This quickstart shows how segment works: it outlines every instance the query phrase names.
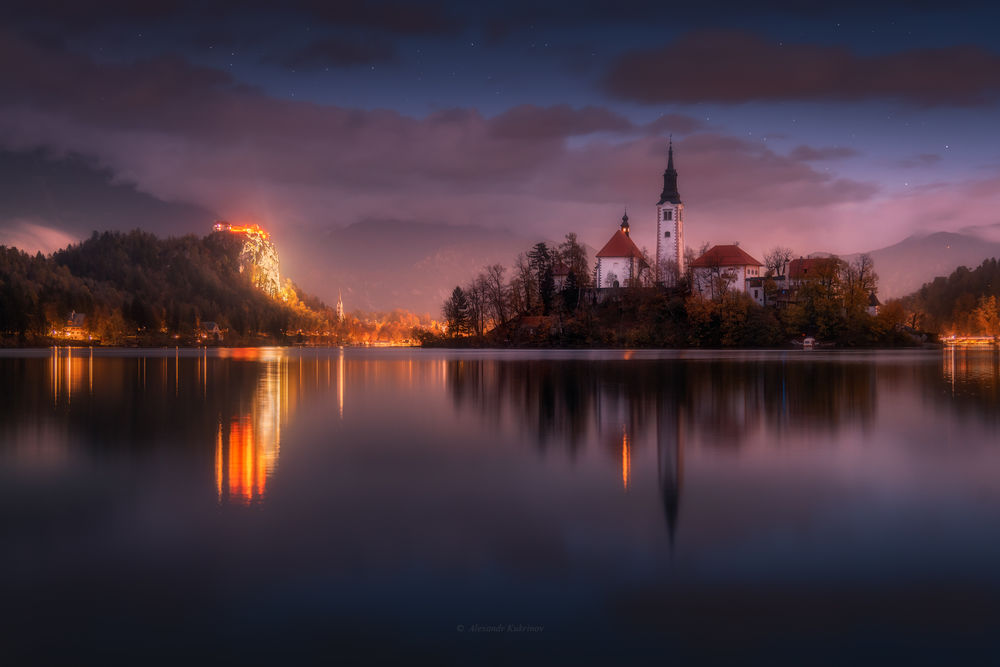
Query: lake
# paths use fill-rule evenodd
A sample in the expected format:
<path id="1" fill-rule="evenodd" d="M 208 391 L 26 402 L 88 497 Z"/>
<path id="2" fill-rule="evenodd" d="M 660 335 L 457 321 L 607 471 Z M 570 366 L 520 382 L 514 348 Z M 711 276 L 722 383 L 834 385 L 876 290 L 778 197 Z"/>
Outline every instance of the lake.
<path id="1" fill-rule="evenodd" d="M 392 349 L 231 349 L 97 350 L 65 349 L 0 351 L 0 582 L 3 654 L 14 662 L 244 663 L 409 664 L 612 663 L 640 657 L 659 664 L 785 662 L 802 664 L 889 663 L 926 664 L 997 660 L 1000 651 L 1000 357 L 991 351 L 851 352 L 463 351 Z"/>

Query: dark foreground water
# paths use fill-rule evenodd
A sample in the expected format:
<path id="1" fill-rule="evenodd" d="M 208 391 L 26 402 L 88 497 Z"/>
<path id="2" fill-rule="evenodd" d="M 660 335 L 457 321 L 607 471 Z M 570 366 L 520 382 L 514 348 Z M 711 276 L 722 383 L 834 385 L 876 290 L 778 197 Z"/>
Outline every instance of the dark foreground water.
<path id="1" fill-rule="evenodd" d="M 397 350 L 195 350 L 131 351 L 63 349 L 2 353 L 0 364 L 0 662 L 232 664 L 491 663 L 618 664 L 637 657 L 651 663 L 950 664 L 1000 661 L 1000 359 L 989 352 L 851 353 L 460 352 Z"/>

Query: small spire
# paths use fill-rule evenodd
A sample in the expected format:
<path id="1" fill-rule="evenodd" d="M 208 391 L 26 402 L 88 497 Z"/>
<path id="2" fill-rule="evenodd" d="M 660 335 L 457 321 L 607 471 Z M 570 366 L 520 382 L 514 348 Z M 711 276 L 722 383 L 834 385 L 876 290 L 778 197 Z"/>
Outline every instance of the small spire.
<path id="1" fill-rule="evenodd" d="M 672 138 L 672 134 L 669 135 L 668 154 L 668 162 L 667 171 L 674 170 L 673 161 Z"/>
<path id="2" fill-rule="evenodd" d="M 629 223 L 627 213 L 627 207 L 622 218 L 621 229 L 626 235 L 629 235 Z"/>

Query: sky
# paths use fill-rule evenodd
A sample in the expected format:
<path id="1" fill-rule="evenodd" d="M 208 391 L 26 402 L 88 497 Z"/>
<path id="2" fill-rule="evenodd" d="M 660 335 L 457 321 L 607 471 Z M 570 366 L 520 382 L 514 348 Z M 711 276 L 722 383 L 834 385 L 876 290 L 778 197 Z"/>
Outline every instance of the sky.
<path id="1" fill-rule="evenodd" d="M 685 237 L 689 246 L 736 242 L 759 258 L 777 244 L 804 255 L 814 252 L 854 253 L 891 245 L 913 234 L 1000 224 L 1000 144 L 996 122 L 1000 96 L 1000 41 L 994 35 L 1000 12 L 972 2 L 838 2 L 816 7 L 796 1 L 656 3 L 632 0 L 500 3 L 288 0 L 282 3 L 167 0 L 66 3 L 55 0 L 8 0 L 0 33 L 0 242 L 46 252 L 103 228 L 146 228 L 162 236 L 205 231 L 215 218 L 257 222 L 272 231 L 287 272 L 325 299 L 341 288 L 371 307 L 422 306 L 450 290 L 447 258 L 462 254 L 463 270 L 502 248 L 536 240 L 558 241 L 571 231 L 594 248 L 604 245 L 627 207 L 636 243 L 655 246 L 654 216 L 671 136 L 685 213 Z M 358 274 L 391 273 L 402 264 L 426 268 L 421 291 L 391 290 Z M 347 230 L 360 229 L 370 246 L 351 245 L 354 264 L 336 251 Z M 430 247 L 413 257 L 415 233 Z"/>

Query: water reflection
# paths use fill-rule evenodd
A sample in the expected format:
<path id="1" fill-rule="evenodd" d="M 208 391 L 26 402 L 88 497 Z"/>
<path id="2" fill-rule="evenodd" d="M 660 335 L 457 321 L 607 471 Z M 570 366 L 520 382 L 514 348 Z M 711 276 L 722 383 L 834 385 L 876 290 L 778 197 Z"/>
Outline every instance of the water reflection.
<path id="1" fill-rule="evenodd" d="M 628 492 L 653 464 L 642 452 L 655 451 L 655 464 L 666 533 L 672 546 L 676 537 L 682 505 L 685 451 L 691 449 L 738 455 L 770 450 L 836 446 L 871 437 L 877 420 L 901 417 L 911 406 L 899 404 L 902 388 L 922 387 L 933 395 L 943 382 L 932 355 L 909 357 L 766 355 L 749 355 L 732 358 L 636 357 L 506 359 L 464 358 L 447 361 L 444 377 L 456 414 L 477 413 L 487 430 L 512 426 L 520 430 L 541 452 L 562 451 L 571 461 L 580 458 L 594 441 L 620 472 L 622 489 Z M 988 359 L 965 359 L 958 367 L 966 378 L 995 391 L 997 370 Z M 941 400 L 929 397 L 937 410 Z"/>
<path id="2" fill-rule="evenodd" d="M 231 416 L 228 425 L 219 420 L 215 459 L 215 472 L 217 493 L 220 501 L 228 500 L 246 503 L 262 499 L 265 495 L 267 481 L 275 472 L 280 451 L 282 422 L 288 418 L 288 413 L 282 411 L 283 401 L 287 406 L 288 386 L 288 365 L 284 355 L 278 354 L 261 361 L 262 371 L 257 383 L 254 398 L 247 413 Z M 314 370 L 318 373 L 320 364 L 316 362 Z"/>
<path id="3" fill-rule="evenodd" d="M 0 358 L 5 398 L 0 404 L 0 460 L 22 465 L 66 465 L 82 456 L 102 457 L 115 450 L 141 457 L 162 448 L 174 456 L 188 452 L 211 472 L 210 484 L 220 502 L 246 505 L 263 500 L 277 471 L 284 429 L 304 402 L 319 400 L 335 393 L 339 418 L 343 420 L 348 381 L 344 351 L 299 351 L 276 348 L 230 349 L 112 350 L 55 347 L 48 350 L 28 350 Z"/>
<path id="4" fill-rule="evenodd" d="M 259 661 L 258 646 L 245 643 L 247 634 L 271 642 L 268 658 L 287 661 L 289 645 L 327 648 L 358 637 L 358 656 L 380 644 L 387 628 L 412 628 L 414 643 L 384 662 L 490 662 L 413 652 L 413 646 L 454 644 L 457 624 L 503 621 L 541 623 L 552 642 L 595 659 L 579 637 L 595 637 L 610 647 L 636 640 L 691 649 L 765 636 L 772 646 L 786 646 L 791 626 L 796 654 L 836 645 L 845 619 L 867 613 L 867 628 L 969 627 L 995 618 L 999 540 L 988 528 L 1000 521 L 998 363 L 991 351 L 885 354 L 528 353 L 364 350 L 193 350 L 125 351 L 61 349 L 0 354 L 0 518 L 8 548 L 0 552 L 0 589 L 22 612 L 12 633 L 34 652 L 55 628 L 73 627 L 82 647 L 106 646 L 107 627 L 141 648 L 164 645 L 187 657 L 213 642 L 231 658 Z M 739 609 L 740 624 L 718 622 Z M 852 637 L 866 647 L 876 632 Z M 487 652 L 500 645 L 470 638 Z"/>

